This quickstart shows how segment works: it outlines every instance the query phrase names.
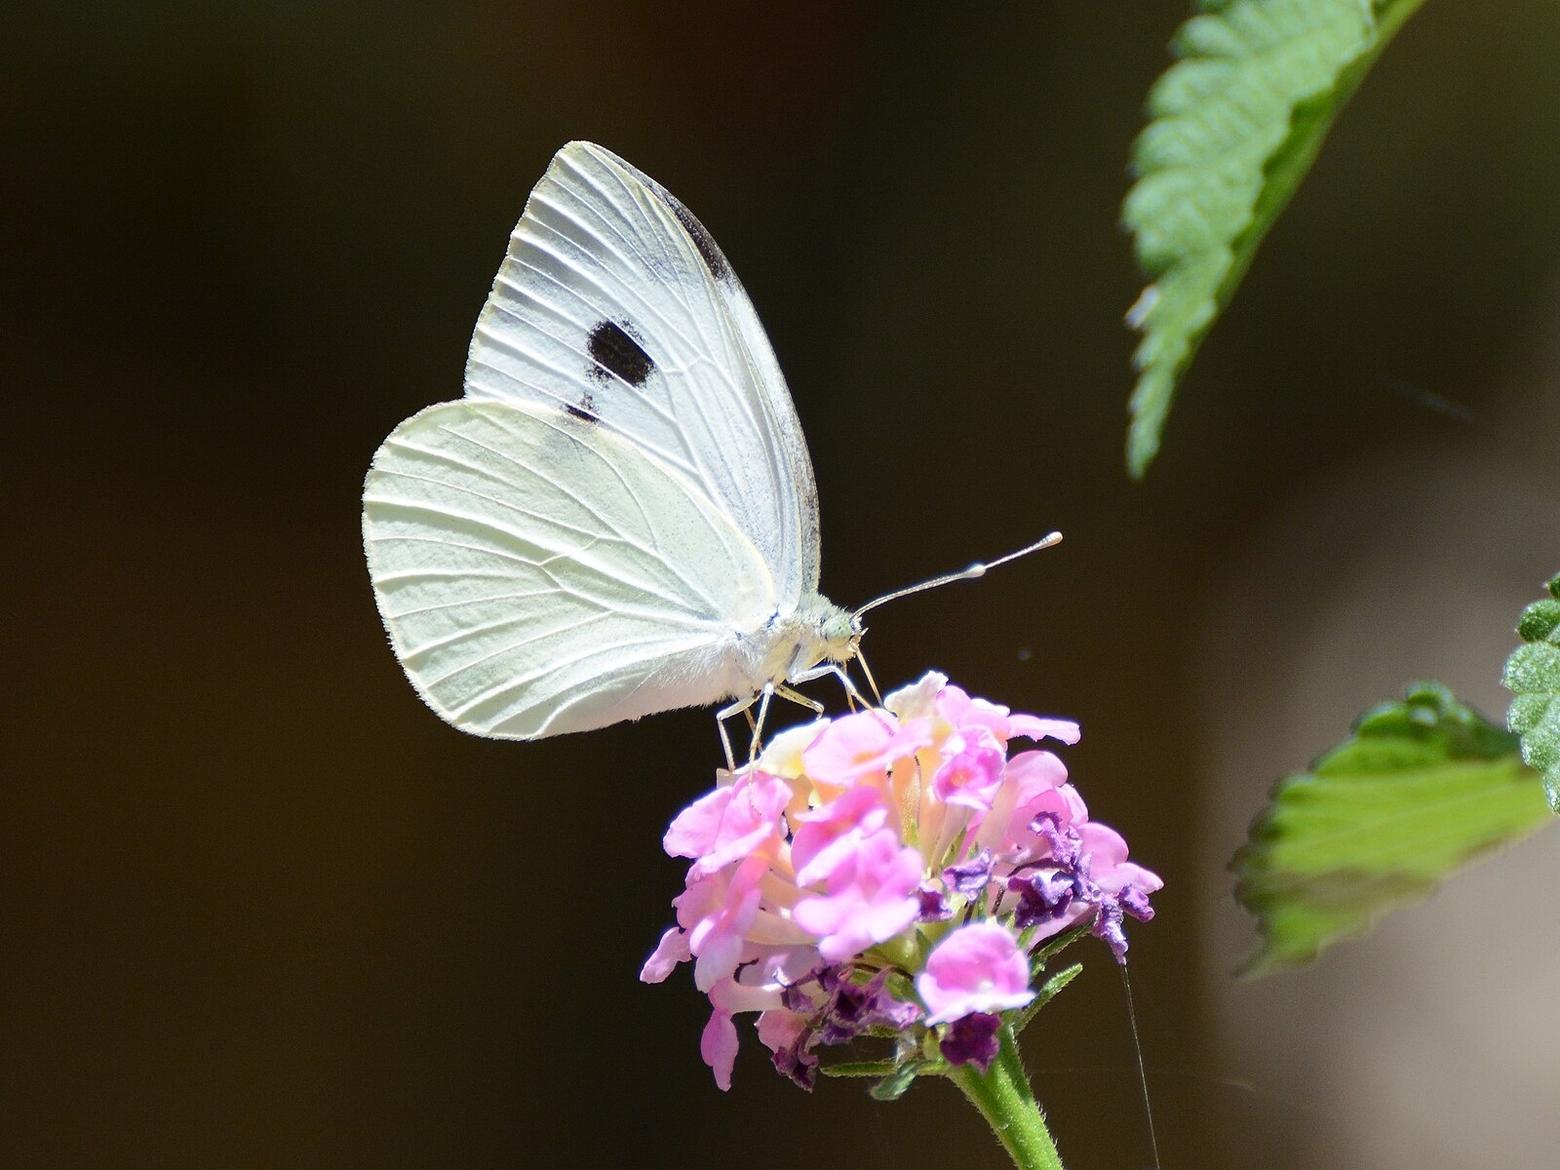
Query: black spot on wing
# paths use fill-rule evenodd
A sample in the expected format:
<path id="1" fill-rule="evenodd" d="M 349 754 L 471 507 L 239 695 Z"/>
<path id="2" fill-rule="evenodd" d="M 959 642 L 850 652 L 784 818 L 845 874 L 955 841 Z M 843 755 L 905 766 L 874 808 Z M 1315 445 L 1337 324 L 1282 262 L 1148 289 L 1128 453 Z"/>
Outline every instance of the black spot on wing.
<path id="1" fill-rule="evenodd" d="M 587 369 L 587 373 L 598 382 L 607 382 L 613 376 L 634 387 L 642 386 L 655 368 L 655 364 L 639 343 L 622 325 L 610 320 L 602 320 L 591 329 L 587 342 L 587 349 L 593 364 Z"/>
<path id="2" fill-rule="evenodd" d="M 583 396 L 579 405 L 568 403 L 565 408 L 570 416 L 588 423 L 595 423 L 600 420 L 595 412 L 596 408 L 593 394 L 588 390 Z"/>
<path id="3" fill-rule="evenodd" d="M 709 232 L 683 203 L 663 188 L 659 188 L 658 192 L 691 239 L 709 271 L 716 280 L 723 280 L 730 276 L 730 266 L 723 253 Z"/>

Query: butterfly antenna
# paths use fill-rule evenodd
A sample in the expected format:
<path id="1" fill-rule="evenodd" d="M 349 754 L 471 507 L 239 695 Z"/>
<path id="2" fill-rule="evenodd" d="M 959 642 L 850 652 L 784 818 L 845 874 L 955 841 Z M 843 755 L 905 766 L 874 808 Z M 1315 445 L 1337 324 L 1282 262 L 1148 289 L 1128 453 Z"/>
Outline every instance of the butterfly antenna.
<path id="1" fill-rule="evenodd" d="M 854 611 L 853 617 L 858 618 L 874 608 L 906 596 L 939 587 L 954 582 L 982 577 L 988 570 L 1040 550 L 1051 547 L 1061 542 L 1063 535 L 1059 532 L 1053 532 L 1033 543 L 989 562 L 978 562 L 961 571 L 947 574 L 898 590 L 870 601 Z"/>
<path id="2" fill-rule="evenodd" d="M 1142 1095 L 1153 1162 L 1153 1170 L 1161 1170 L 1161 1162 L 1153 1113 L 1147 1081 L 1143 1051 L 1141 1043 L 1127 964 L 1123 961 L 1119 967 L 1124 988 Z"/>

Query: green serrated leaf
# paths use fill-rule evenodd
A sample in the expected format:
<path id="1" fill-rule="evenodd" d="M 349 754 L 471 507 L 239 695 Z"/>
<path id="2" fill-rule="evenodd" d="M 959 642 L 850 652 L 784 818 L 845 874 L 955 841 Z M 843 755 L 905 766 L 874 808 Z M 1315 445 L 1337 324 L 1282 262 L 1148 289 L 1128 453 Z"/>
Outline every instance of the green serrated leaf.
<path id="1" fill-rule="evenodd" d="M 1555 576 L 1546 586 L 1551 596 L 1527 606 L 1518 622 L 1518 632 L 1525 644 L 1516 649 L 1505 664 L 1502 684 L 1516 696 L 1508 711 L 1508 728 L 1520 736 L 1522 758 L 1529 766 L 1541 772 L 1550 808 L 1560 815 L 1560 576 Z"/>
<path id="2" fill-rule="evenodd" d="M 1178 61 L 1152 86 L 1147 103 L 1151 121 L 1133 145 L 1133 169 L 1138 177 L 1123 206 L 1123 222 L 1134 234 L 1137 259 L 1152 280 L 1127 318 L 1143 335 L 1133 358 L 1139 376 L 1130 401 L 1128 467 L 1140 479 L 1155 456 L 1177 383 L 1241 281 L 1259 245 L 1310 168 L 1336 116 L 1385 45 L 1423 0 L 1198 0 L 1196 14 L 1179 29 L 1171 48 Z"/>
<path id="3" fill-rule="evenodd" d="M 1412 686 L 1402 702 L 1383 704 L 1362 716 L 1349 739 L 1306 771 L 1283 779 L 1230 866 L 1238 874 L 1237 898 L 1257 920 L 1262 942 L 1245 969 L 1252 974 L 1308 962 L 1332 942 L 1363 931 L 1390 906 L 1425 896 L 1449 872 L 1478 853 L 1515 840 L 1552 820 L 1533 772 L 1522 763 L 1516 738 L 1465 706 L 1437 683 Z"/>

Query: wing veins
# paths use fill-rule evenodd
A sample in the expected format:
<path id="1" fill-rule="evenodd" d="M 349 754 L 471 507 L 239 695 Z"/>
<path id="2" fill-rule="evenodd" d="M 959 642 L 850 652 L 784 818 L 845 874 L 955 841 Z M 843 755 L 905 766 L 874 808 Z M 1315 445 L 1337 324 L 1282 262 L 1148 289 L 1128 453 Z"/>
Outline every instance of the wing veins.
<path id="1" fill-rule="evenodd" d="M 548 589 L 539 589 L 532 592 L 500 594 L 488 596 L 463 598 L 458 600 L 422 606 L 393 613 L 386 612 L 385 616 L 386 620 L 400 621 L 410 617 L 468 606 L 503 601 L 529 600 L 534 598 L 551 596 L 556 591 Z M 378 582 L 383 583 L 385 577 L 379 577 Z"/>
<path id="2" fill-rule="evenodd" d="M 571 585 L 560 579 L 547 565 L 558 557 L 549 557 L 542 561 L 529 560 L 492 548 L 463 544 L 443 539 L 408 535 L 379 537 L 377 543 L 410 543 L 431 544 L 442 549 L 459 549 L 533 569 L 551 582 L 554 591 L 603 608 L 611 608 L 612 604 L 595 592 Z M 632 588 L 643 596 L 652 597 L 671 606 L 674 601 L 680 603 L 670 610 L 700 621 L 709 620 L 710 611 L 718 607 L 697 608 L 689 602 L 703 599 L 675 598 L 665 592 L 647 587 L 640 582 L 623 577 L 610 575 L 599 567 L 582 561 L 574 562 L 586 571 L 586 575 L 599 582 Z M 519 574 L 511 573 L 508 578 L 514 580 Z"/>
<path id="3" fill-rule="evenodd" d="M 549 665 L 522 678 L 502 683 L 489 688 L 476 700 L 462 708 L 464 712 L 479 704 L 522 686 L 529 686 L 553 672 L 577 666 L 600 654 L 616 654 L 631 648 L 664 645 L 666 639 L 654 637 L 627 639 L 589 650 L 566 660 Z M 709 640 L 678 639 L 670 647 L 655 654 L 642 656 L 625 665 L 636 665 L 652 658 L 669 658 L 680 652 L 693 648 Z M 502 722 L 507 723 L 520 715 L 534 710 L 553 700 L 553 696 L 546 696 L 524 705 L 515 712 L 506 716 Z M 555 711 L 544 723 L 540 735 L 556 718 Z M 573 686 L 568 691 L 578 691 L 578 686 Z M 499 725 L 491 722 L 490 727 Z"/>
<path id="4" fill-rule="evenodd" d="M 687 457 L 697 462 L 697 458 L 688 444 L 686 431 L 676 414 L 595 361 L 593 357 L 570 342 L 546 331 L 533 318 L 521 315 L 515 308 L 495 301 L 492 306 L 507 316 L 576 355 L 587 369 L 594 367 L 602 369 L 629 394 L 650 409 L 678 438 Z M 577 380 L 578 374 L 563 372 L 542 361 L 540 355 L 521 348 L 519 344 L 488 331 L 488 341 L 518 354 L 526 361 L 552 373 L 566 385 Z M 611 319 L 612 314 L 547 271 L 525 261 L 515 260 L 517 266 L 570 292 L 600 320 Z M 497 279 L 517 294 L 523 294 L 540 304 L 540 300 L 501 271 Z M 578 325 L 560 312 L 553 313 L 583 334 L 588 334 L 590 326 Z M 565 405 L 575 405 L 553 391 L 545 390 L 548 396 Z M 636 436 L 629 436 L 639 445 L 652 449 L 652 445 Z M 663 375 L 661 384 L 669 402 L 671 397 Z M 661 452 L 669 462 L 683 462 Z M 681 339 L 684 345 L 693 348 L 686 339 Z M 629 434 L 614 426 L 620 433 Z"/>
<path id="5" fill-rule="evenodd" d="M 724 345 L 712 345 L 701 323 L 703 315 L 695 311 L 685 294 L 687 288 L 669 285 L 634 240 L 624 237 L 616 226 L 587 205 L 588 209 L 635 254 L 643 270 L 654 276 L 657 282 L 682 304 L 700 337 L 700 355 L 713 367 L 728 393 L 717 401 L 739 401 L 753 432 L 767 436 L 778 427 L 758 427 L 752 399 L 758 397 L 767 423 L 776 422 L 763 395 L 753 393 L 764 382 L 726 301 L 716 294 L 708 298 L 709 315 L 724 336 Z M 651 221 L 672 239 L 682 238 L 692 245 L 688 232 L 652 186 L 624 173 L 611 161 L 598 159 L 621 193 L 645 220 Z M 722 365 L 711 358 L 716 351 L 734 353 L 745 363 L 749 376 L 744 387 L 735 383 Z M 564 160 L 572 171 L 627 221 L 622 205 L 571 159 Z M 692 256 L 684 256 L 701 276 L 706 273 L 695 247 Z M 774 450 L 766 450 L 772 471 L 789 470 L 776 467 Z M 699 286 L 713 293 L 714 281 L 707 277 Z M 788 475 L 774 475 L 773 482 L 786 482 Z M 650 202 L 648 206 L 641 198 L 641 191 Z"/>
<path id="6" fill-rule="evenodd" d="M 659 555 L 631 537 L 623 534 L 593 532 L 561 520 L 551 518 L 517 504 L 450 482 L 399 470 L 384 470 L 381 474 L 420 483 L 426 483 L 489 503 L 537 522 L 544 527 L 562 530 L 586 539 L 591 545 L 603 542 L 626 545 L 660 561 Z"/>
<path id="7" fill-rule="evenodd" d="M 550 247 L 537 233 L 525 241 L 527 246 L 552 259 L 578 278 L 579 282 L 602 298 L 615 301 L 620 299 L 603 284 L 597 274 L 583 268 L 573 260 Z M 631 293 L 639 307 L 637 317 L 648 326 L 648 318 L 658 319 L 667 331 L 674 335 L 685 349 L 695 349 L 694 341 L 674 322 L 637 292 L 626 290 Z M 518 266 L 547 277 L 555 284 L 571 292 L 582 302 L 596 309 L 606 319 L 612 315 L 599 309 L 596 302 L 584 295 L 584 291 L 567 283 L 516 253 L 511 253 L 510 259 Z M 632 319 L 637 313 L 632 306 L 624 304 L 619 307 Z M 498 277 L 503 278 L 503 271 L 501 267 Z M 691 311 L 687 314 L 693 319 Z"/>
<path id="8" fill-rule="evenodd" d="M 475 570 L 449 569 L 410 569 L 376 574 L 373 581 L 378 585 L 395 584 L 422 579 L 462 579 L 471 578 L 513 581 L 514 573 L 500 571 L 486 572 Z M 375 537 L 376 543 L 383 538 Z"/>
<path id="9" fill-rule="evenodd" d="M 604 611 L 589 615 L 569 624 L 548 628 L 462 663 L 438 677 L 425 680 L 424 684 L 430 691 L 448 680 L 490 661 L 536 642 L 575 632 L 610 616 L 609 612 Z M 458 716 L 486 699 L 489 693 L 498 693 L 526 681 L 525 679 L 508 679 L 495 684 L 458 708 L 454 708 L 452 713 Z M 543 668 L 544 672 L 555 667 L 549 666 Z"/>
<path id="10" fill-rule="evenodd" d="M 635 240 L 624 235 L 613 222 L 584 201 L 584 209 L 627 248 L 638 262 L 637 268 L 653 277 L 674 302 L 680 304 L 698 335 L 697 351 L 707 356 L 719 350 L 733 352 L 745 361 L 754 384 L 761 381 L 726 305 L 718 294 L 705 297 L 706 314 L 696 310 L 688 294 L 688 286 L 695 282 L 668 282 L 658 270 L 665 265 L 656 263 L 641 250 Z M 605 165 L 617 187 L 642 220 L 660 229 L 662 235 L 671 239 L 688 239 L 686 230 L 652 188 L 644 188 L 649 204 L 640 199 L 638 180 L 631 187 L 615 165 Z M 571 160 L 566 160 L 577 176 L 625 221 L 631 220 L 622 205 Z M 707 275 L 695 247 L 679 258 L 702 278 L 697 285 L 712 293 L 715 285 Z M 609 242 L 545 194 L 538 201 L 576 223 L 605 246 Z M 707 316 L 713 318 L 724 337 L 725 345 L 712 345 L 701 321 Z M 730 396 L 744 399 L 748 397 L 727 375 L 723 367 L 712 362 Z M 695 348 L 685 334 L 677 330 L 680 339 L 690 350 Z M 632 267 L 623 253 L 614 251 L 619 263 Z M 640 304 L 651 307 L 641 296 Z M 756 421 L 749 411 L 749 422 Z"/>
<path id="11" fill-rule="evenodd" d="M 674 285 L 668 283 L 634 240 L 623 236 L 616 226 L 599 217 L 607 228 L 632 251 L 644 270 L 653 275 L 661 286 L 682 304 L 699 335 L 703 355 L 711 355 L 718 349 L 733 351 L 747 361 L 751 373 L 756 374 L 739 332 L 729 327 L 734 326 L 723 298 L 717 295 L 707 296 L 709 314 L 727 337 L 725 346 L 713 346 L 700 321 L 706 315 L 696 311 L 688 294 L 689 281 Z M 632 184 L 616 165 L 607 162 L 605 166 L 620 192 L 645 220 L 660 228 L 663 235 L 673 239 L 685 239 L 689 245 L 682 258 L 702 278 L 697 285 L 712 294 L 715 284 L 682 224 L 654 191 L 635 178 Z M 570 165 L 625 221 L 629 219 L 618 202 L 570 160 Z M 716 368 L 728 391 L 735 396 L 745 397 L 717 363 Z M 648 205 L 640 199 L 641 190 L 651 201 Z"/>
<path id="12" fill-rule="evenodd" d="M 707 495 L 681 475 L 668 473 L 667 478 L 693 506 L 694 511 L 709 531 L 719 539 L 722 535 L 712 519 L 714 505 Z M 594 455 L 613 473 L 628 495 L 640 509 L 646 527 L 653 535 L 655 531 L 632 489 L 623 478 L 621 472 L 604 454 L 550 420 L 532 415 L 549 428 Z M 768 585 L 768 595 L 773 597 L 775 592 L 768 565 L 754 547 L 748 535 L 733 524 L 733 531 L 753 555 L 754 563 L 762 568 Z M 679 571 L 662 557 L 657 559 L 681 580 L 687 581 Z M 558 488 L 590 511 L 573 491 L 559 484 Z"/>
<path id="13" fill-rule="evenodd" d="M 586 204 L 583 209 L 601 225 L 600 230 L 591 227 L 574 211 L 554 199 L 548 192 L 537 192 L 532 201 L 577 227 L 579 232 L 611 253 L 614 259 L 627 270 L 644 272 L 655 277 L 656 283 L 670 295 L 671 303 L 680 307 L 690 323 L 697 324 L 697 313 L 675 285 L 665 280 L 657 269 L 665 265 L 652 262 L 631 239 L 626 237 L 605 217 Z M 576 249 L 590 259 L 594 268 L 607 269 L 574 235 L 530 213 L 526 216 L 534 225 Z M 691 340 L 678 324 L 665 315 L 660 308 L 635 292 L 641 307 L 675 333 L 685 346 L 691 347 Z M 526 241 L 589 280 L 592 286 L 603 292 L 607 291 L 594 275 L 588 275 L 577 265 L 544 244 L 540 238 Z M 634 255 L 632 260 L 605 238 L 609 232 Z"/>
<path id="14" fill-rule="evenodd" d="M 511 453 L 441 424 L 440 430 L 471 444 L 548 486 L 565 494 L 593 519 L 614 535 L 623 538 L 624 532 L 577 494 Z M 654 529 L 631 489 L 605 456 L 541 416 L 521 411 L 529 418 L 547 427 L 576 446 L 597 456 L 613 471 L 627 496 L 635 501 L 644 529 L 652 533 Z"/>

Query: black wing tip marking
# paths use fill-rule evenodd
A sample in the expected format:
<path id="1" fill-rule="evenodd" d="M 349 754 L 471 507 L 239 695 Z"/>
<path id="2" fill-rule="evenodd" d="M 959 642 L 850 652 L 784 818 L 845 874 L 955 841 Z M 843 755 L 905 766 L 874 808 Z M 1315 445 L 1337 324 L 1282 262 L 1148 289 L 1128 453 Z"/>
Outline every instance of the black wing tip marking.
<path id="1" fill-rule="evenodd" d="M 732 276 L 731 266 L 711 234 L 685 204 L 657 181 L 604 147 L 587 143 L 580 144 L 597 155 L 602 155 L 660 199 L 677 220 L 687 234 L 713 278 L 723 282 Z"/>
<path id="2" fill-rule="evenodd" d="M 659 193 L 667 203 L 671 211 L 688 234 L 713 278 L 719 281 L 728 279 L 731 274 L 730 266 L 723 253 L 709 232 L 687 207 L 662 187 Z"/>
<path id="3" fill-rule="evenodd" d="M 586 371 L 591 378 L 603 383 L 614 377 L 635 388 L 641 387 L 655 370 L 655 363 L 625 325 L 608 319 L 603 319 L 592 328 L 587 339 L 587 349 L 592 362 Z M 587 401 L 584 405 L 593 410 L 594 404 Z"/>

